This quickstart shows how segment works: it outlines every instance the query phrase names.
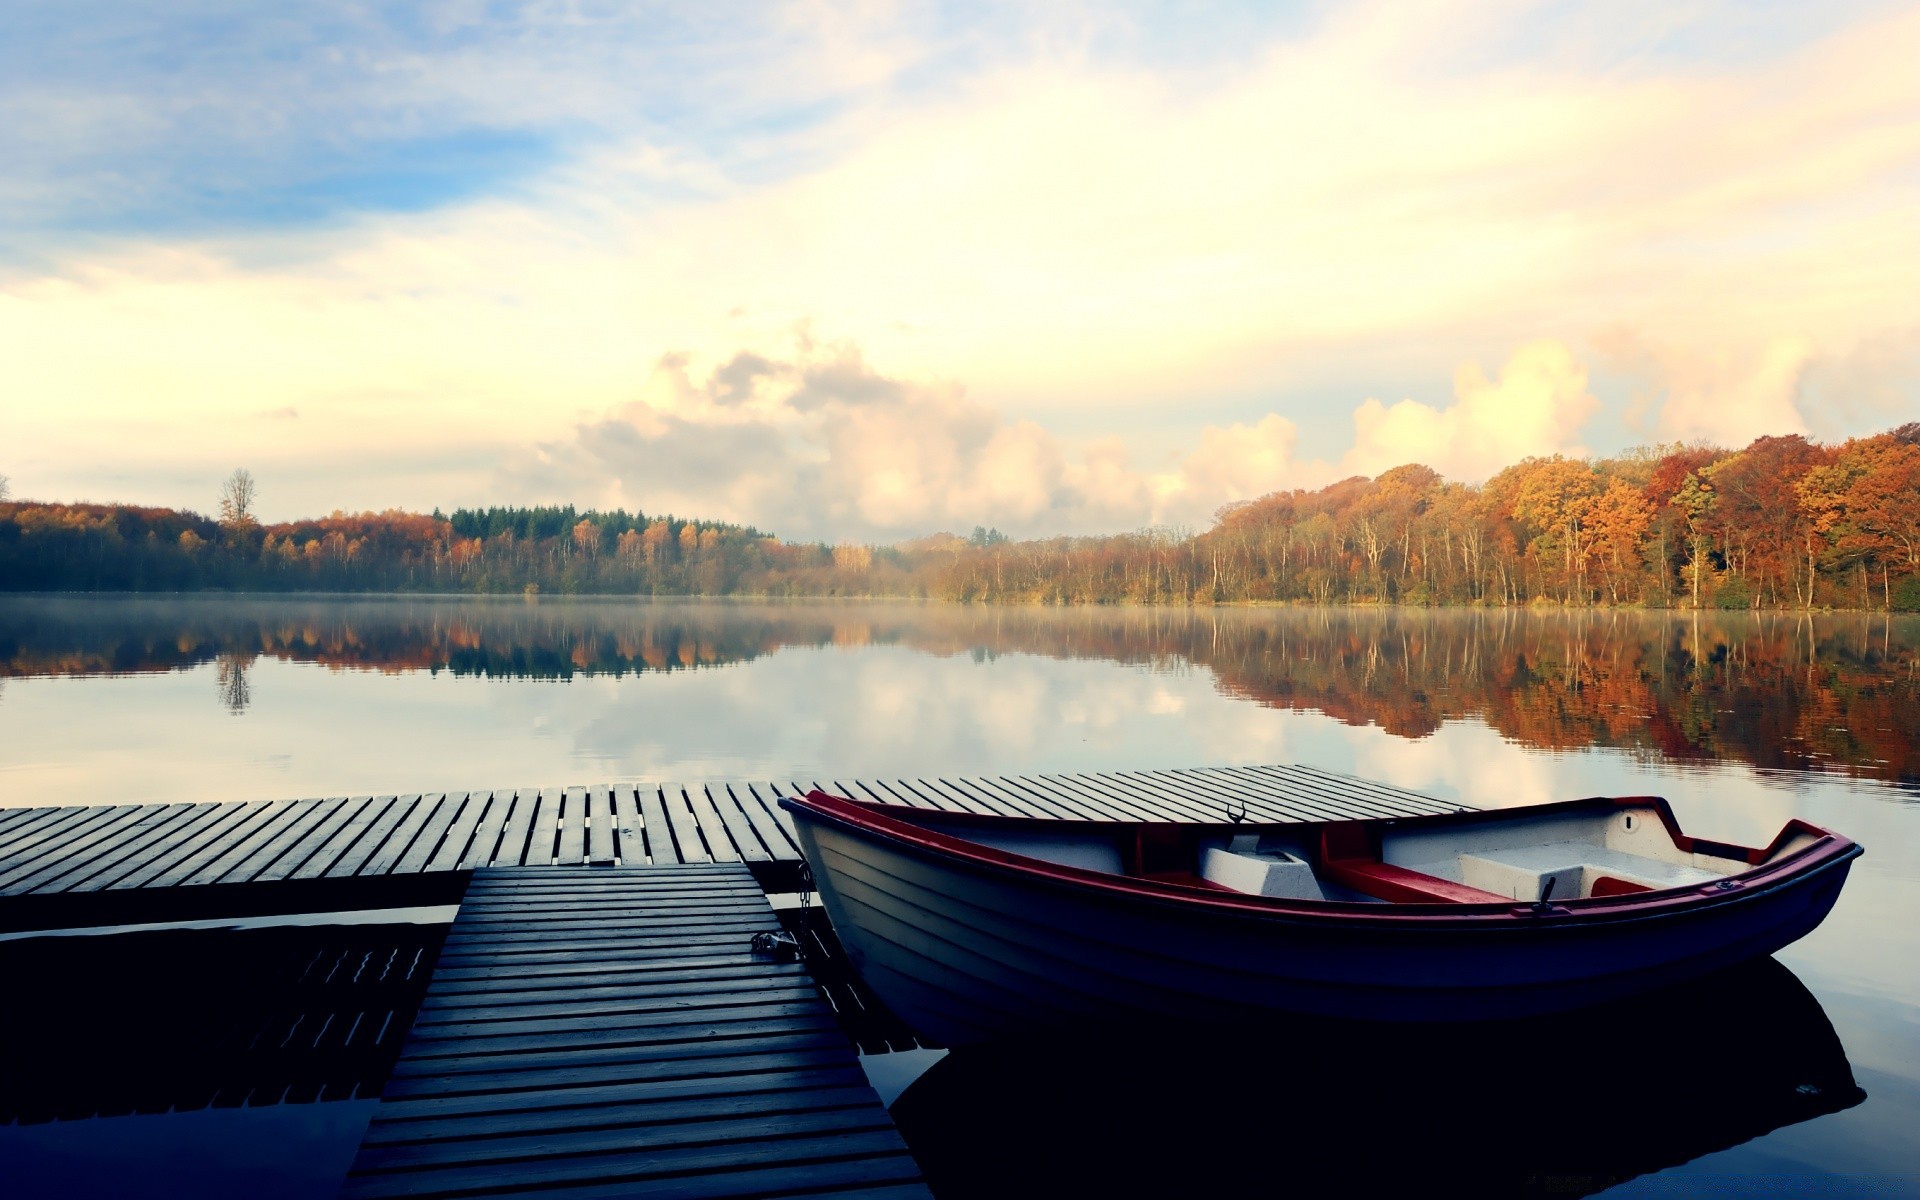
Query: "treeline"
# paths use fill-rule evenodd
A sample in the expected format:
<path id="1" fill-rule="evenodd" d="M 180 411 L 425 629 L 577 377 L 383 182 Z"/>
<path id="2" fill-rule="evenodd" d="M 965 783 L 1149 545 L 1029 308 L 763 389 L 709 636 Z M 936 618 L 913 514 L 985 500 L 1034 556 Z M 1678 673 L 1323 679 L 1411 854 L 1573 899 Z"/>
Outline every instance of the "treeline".
<path id="1" fill-rule="evenodd" d="M 1830 447 L 1799 436 L 1762 437 L 1738 452 L 1701 445 L 1645 449 L 1606 459 L 1529 458 L 1477 486 L 1451 482 L 1416 464 L 1315 489 L 1279 492 L 1222 510 L 1214 527 L 1196 536 L 1158 529 L 1114 536 L 1016 540 L 980 528 L 968 539 L 946 533 L 887 547 L 788 542 L 750 527 L 664 516 L 558 507 L 468 509 L 424 515 L 390 510 L 262 526 L 228 503 L 224 522 L 177 510 L 120 505 L 0 503 L 0 589 L 170 591 L 202 589 L 765 596 L 892 596 L 1055 604 L 1267 602 L 1509 606 L 1544 603 L 1572 606 L 1920 610 L 1920 423 Z"/>
<path id="2" fill-rule="evenodd" d="M 1155 530 L 1126 536 L 950 546 L 950 561 L 931 571 L 931 593 L 967 599 L 1053 601 L 1383 603 L 1417 605 L 1524 605 L 1920 610 L 1920 422 L 1880 435 L 1828 447 L 1799 436 L 1763 437 L 1737 452 L 1702 445 L 1642 449 L 1608 459 L 1533 458 L 1507 468 L 1479 487 L 1449 482 L 1427 467 L 1412 464 L 1315 490 L 1279 492 L 1222 510 L 1213 529 L 1193 537 Z"/>
<path id="3" fill-rule="evenodd" d="M 167 591 L 529 592 L 722 595 L 761 587 L 782 594 L 809 591 L 831 583 L 837 554 L 831 546 L 785 544 L 748 526 L 562 507 L 462 509 L 450 515 L 395 512 L 349 514 L 267 525 L 248 519 L 218 521 L 191 512 L 124 505 L 0 503 L 0 590 Z"/>

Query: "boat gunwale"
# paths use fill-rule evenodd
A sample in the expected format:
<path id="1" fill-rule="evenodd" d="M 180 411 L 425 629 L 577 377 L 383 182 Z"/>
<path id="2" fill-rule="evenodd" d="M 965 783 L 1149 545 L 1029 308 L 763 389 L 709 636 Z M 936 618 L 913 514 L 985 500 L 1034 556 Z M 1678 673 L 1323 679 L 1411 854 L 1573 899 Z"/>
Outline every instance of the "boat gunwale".
<path id="1" fill-rule="evenodd" d="M 923 855 L 958 860 L 985 871 L 1082 893 L 1090 890 L 1133 901 L 1169 905 L 1175 908 L 1327 926 L 1443 926 L 1550 929 L 1615 925 L 1640 920 L 1687 915 L 1770 896 L 1802 885 L 1865 852 L 1851 839 L 1796 818 L 1789 820 L 1766 850 L 1732 845 L 1684 835 L 1663 797 L 1591 797 L 1504 810 L 1482 810 L 1347 822 L 1299 823 L 1301 829 L 1351 823 L 1396 829 L 1473 823 L 1508 814 L 1654 807 L 1679 849 L 1759 863 L 1711 883 L 1609 896 L 1572 898 L 1543 905 L 1511 900 L 1453 903 L 1386 903 L 1265 897 L 1068 866 L 988 846 L 894 815 L 899 808 L 815 791 L 779 801 L 787 810 L 862 835 L 902 844 Z M 911 811 L 915 817 L 939 824 L 1092 832 L 1145 827 L 1177 828 L 1201 836 L 1243 834 L 1256 824 L 1064 820 L 968 813 Z M 1810 834 L 1817 840 L 1769 861 L 1791 838 Z"/>

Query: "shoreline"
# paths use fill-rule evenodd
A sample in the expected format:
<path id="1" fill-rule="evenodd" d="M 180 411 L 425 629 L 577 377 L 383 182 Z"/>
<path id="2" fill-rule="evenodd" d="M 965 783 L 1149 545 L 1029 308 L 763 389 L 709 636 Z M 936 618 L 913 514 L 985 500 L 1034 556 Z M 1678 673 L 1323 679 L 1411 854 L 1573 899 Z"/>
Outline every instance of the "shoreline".
<path id="1" fill-rule="evenodd" d="M 532 605 L 575 602 L 659 604 L 876 604 L 970 608 L 1086 610 L 1288 610 L 1345 612 L 1622 614 L 1824 616 L 1854 615 L 1920 618 L 1920 611 L 1881 607 L 1679 607 L 1633 605 L 1577 605 L 1543 600 L 1520 604 L 1411 604 L 1371 601 L 1327 602 L 1251 599 L 1168 601 L 1107 600 L 1060 602 L 1042 599 L 962 599 L 892 594 L 779 594 L 723 593 L 518 592 L 265 590 L 247 591 L 205 588 L 189 590 L 0 590 L 0 598 L 40 598 L 191 599 L 334 601 L 389 602 L 403 600 L 462 601 Z"/>

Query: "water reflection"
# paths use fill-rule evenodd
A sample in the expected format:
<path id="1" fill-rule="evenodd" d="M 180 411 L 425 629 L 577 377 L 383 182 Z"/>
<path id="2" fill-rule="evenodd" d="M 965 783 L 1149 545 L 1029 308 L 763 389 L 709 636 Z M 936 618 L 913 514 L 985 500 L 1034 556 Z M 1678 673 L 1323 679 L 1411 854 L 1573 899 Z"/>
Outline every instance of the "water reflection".
<path id="1" fill-rule="evenodd" d="M 1498 612 L 1424 612 L 1412 610 L 1054 609 L 935 605 L 540 602 L 464 600 L 87 599 L 29 597 L 0 600 L 0 677 L 167 673 L 214 663 L 220 704 L 239 715 L 253 702 L 248 672 L 258 658 L 347 670 L 547 681 L 687 671 L 748 662 L 794 648 L 896 648 L 987 663 L 1009 654 L 1114 662 L 1156 670 L 1205 669 L 1228 696 L 1420 739 L 1458 720 L 1480 721 L 1511 742 L 1537 749 L 1616 748 L 1654 763 L 1735 762 L 1782 772 L 1834 771 L 1920 789 L 1920 619 L 1862 615 Z"/>
<path id="2" fill-rule="evenodd" d="M 7 981 L 0 1051 L 0 1190 L 9 1199 L 118 1200 L 127 1197 L 319 1199 L 336 1195 L 423 995 L 447 926 L 397 922 L 351 925 L 281 925 L 264 928 L 178 929 L 0 939 L 0 980 Z"/>
<path id="3" fill-rule="evenodd" d="M 377 1098 L 422 998 L 447 927 L 403 923 L 132 931 L 99 936 L 41 936 L 0 940 L 0 979 L 34 981 L 31 988 L 10 990 L 0 1034 L 0 1126 L 129 1114 Z"/>
<path id="4" fill-rule="evenodd" d="M 955 1050 L 911 1084 L 892 1108 L 896 1120 L 942 1200 L 1022 1194 L 1361 1194 L 1586 1195 L 1798 1123 L 1853 1107 L 1866 1097 L 1821 1006 L 1787 968 L 1768 958 L 1672 991 L 1578 1014 L 1481 1028 L 1402 1028 L 1319 1022 L 1215 1030 L 1178 1040 L 1131 1040 Z"/>
<path id="5" fill-rule="evenodd" d="M 223 653 L 219 656 L 216 672 L 216 684 L 223 705 L 231 715 L 239 716 L 245 713 L 251 698 L 247 675 L 254 656 L 234 653 Z"/>

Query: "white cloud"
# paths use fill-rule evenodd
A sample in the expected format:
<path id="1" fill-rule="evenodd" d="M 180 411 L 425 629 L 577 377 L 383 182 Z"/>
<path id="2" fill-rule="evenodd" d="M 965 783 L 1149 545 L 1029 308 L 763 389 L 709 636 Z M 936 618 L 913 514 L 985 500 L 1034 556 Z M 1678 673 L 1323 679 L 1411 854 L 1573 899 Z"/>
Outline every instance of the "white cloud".
<path id="1" fill-rule="evenodd" d="M 1702 440 L 1738 449 L 1757 436 L 1810 432 L 1800 405 L 1802 380 L 1816 357 L 1815 343 L 1805 336 L 1779 337 L 1753 348 L 1712 352 L 1653 344 L 1628 334 L 1615 334 L 1602 345 L 1623 368 L 1642 379 L 1642 390 L 1629 417 L 1637 424 L 1650 426 L 1660 440 Z"/>
<path id="2" fill-rule="evenodd" d="M 1113 445 L 1097 444 L 1079 455 L 1033 421 L 1008 422 L 952 385 L 909 383 L 878 374 L 850 344 L 820 345 L 803 333 L 785 353 L 736 352 L 702 373 L 687 353 L 665 356 L 633 402 L 577 427 L 572 439 L 542 446 L 538 462 L 511 468 L 504 483 L 522 493 L 580 497 L 583 484 L 595 500 L 753 523 L 792 537 L 885 539 L 983 523 L 1025 533 L 1129 526 L 1144 519 L 1143 482 Z"/>
<path id="3" fill-rule="evenodd" d="M 7 363 L 0 433 L 23 491 L 58 465 L 63 481 L 146 476 L 154 502 L 188 502 L 150 464 L 212 455 L 210 481 L 238 462 L 313 466 L 312 490 L 275 492 L 288 510 L 486 501 L 488 463 L 620 406 L 667 351 L 695 354 L 711 410 L 675 420 L 800 440 L 816 468 L 836 455 L 874 478 L 817 487 L 853 520 L 909 519 L 883 474 L 945 490 L 919 514 L 983 507 L 1038 521 L 1043 514 L 1205 515 L 1197 480 L 1142 478 L 1104 437 L 1169 425 L 1139 414 L 1199 402 L 1243 418 L 1239 430 L 1208 436 L 1192 421 L 1178 437 L 1227 497 L 1288 484 L 1290 420 L 1250 400 L 1308 376 L 1363 396 L 1380 385 L 1359 347 L 1387 346 L 1425 372 L 1452 366 L 1464 346 L 1504 348 L 1620 327 L 1648 329 L 1698 362 L 1741 362 L 1756 329 L 1838 361 L 1880 329 L 1912 326 L 1920 301 L 1913 164 L 1920 159 L 1920 12 L 1884 13 L 1808 45 L 1698 71 L 1661 59 L 1620 71 L 1500 61 L 1463 74 L 1456 58 L 1503 21 L 1454 5 L 1409 26 L 1388 6 L 1362 6 L 1296 39 L 1267 42 L 1223 67 L 1104 58 L 1078 47 L 995 55 L 931 88 L 880 85 L 824 99 L 796 84 L 825 45 L 863 81 L 889 79 L 921 49 L 825 23 L 802 29 L 769 94 L 836 113 L 793 134 L 760 127 L 703 156 L 699 137 L 596 141 L 544 177 L 468 204 L 247 239 L 138 237 L 61 246 L 57 265 L 0 283 L 0 355 Z M 1377 469 L 1394 453 L 1459 474 L 1485 473 L 1476 413 L 1520 414 L 1535 422 L 1504 442 L 1537 451 L 1569 442 L 1577 409 L 1551 380 L 1508 377 L 1463 387 L 1452 406 L 1369 409 L 1355 462 Z M 808 317 L 858 343 L 886 379 L 965 380 L 972 399 L 921 388 L 863 409 L 843 386 L 812 425 L 748 399 L 802 386 L 732 357 Z M 1670 427 L 1709 429 L 1697 408 L 1737 393 L 1758 424 L 1790 418 L 1775 385 L 1798 369 L 1784 353 L 1734 394 L 1702 382 Z M 516 74 L 489 76 L 502 52 L 447 69 L 501 105 L 551 97 Z M 460 443 L 464 464 L 432 475 L 432 497 L 392 459 L 437 457 Z M 722 469 L 714 493 L 683 492 L 741 504 L 756 485 Z M 771 171 L 739 170 L 741 143 L 758 139 Z M 1089 430 L 1088 445 L 1062 445 L 1044 430 Z M 250 416 L 290 406 L 301 420 L 276 425 Z M 123 446 L 100 446 L 102 427 L 130 430 Z M 671 462 L 649 470 L 697 486 Z"/>
<path id="4" fill-rule="evenodd" d="M 1599 410 L 1599 402 L 1587 389 L 1587 375 L 1563 344 L 1546 340 L 1523 347 L 1511 357 L 1496 380 L 1489 380 L 1475 363 L 1459 366 L 1454 379 L 1455 403 L 1441 409 L 1408 399 L 1389 406 L 1368 398 L 1354 413 L 1355 444 L 1342 460 L 1343 473 L 1373 475 L 1401 463 L 1421 462 L 1452 478 L 1476 482 L 1527 456 L 1586 453 L 1576 442 L 1582 425 Z"/>
<path id="5" fill-rule="evenodd" d="M 882 540 L 983 524 L 1021 535 L 1121 531 L 1166 521 L 1203 526 L 1220 505 L 1298 483 L 1302 469 L 1292 461 L 1293 423 L 1272 413 L 1255 424 L 1202 428 L 1196 448 L 1170 470 L 1152 475 L 1134 466 L 1115 438 L 1074 446 L 1033 421 L 1007 420 L 954 385 L 909 382 L 879 374 L 851 344 L 819 344 L 803 331 L 785 351 L 739 350 L 709 365 L 684 352 L 664 356 L 633 401 L 578 425 L 570 439 L 543 444 L 535 456 L 510 466 L 499 483 L 508 491 L 530 499 L 568 499 L 740 521 L 791 537 Z"/>
<path id="6" fill-rule="evenodd" d="M 1325 471 L 1310 467 L 1303 470 L 1293 459 L 1298 430 L 1292 421 L 1271 412 L 1253 425 L 1237 423 L 1227 427 L 1209 426 L 1200 432 L 1198 448 L 1182 460 L 1178 472 L 1154 479 L 1160 519 L 1205 524 L 1205 518 L 1223 505 L 1298 485 Z"/>

